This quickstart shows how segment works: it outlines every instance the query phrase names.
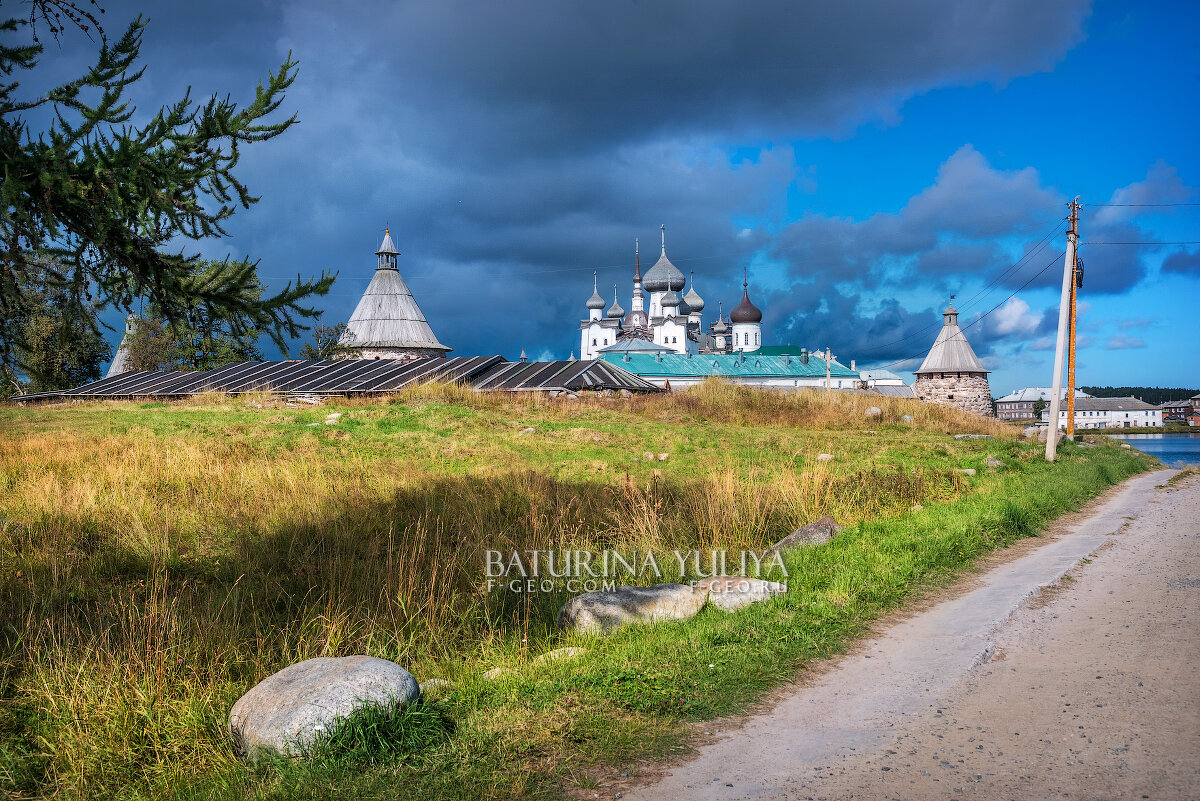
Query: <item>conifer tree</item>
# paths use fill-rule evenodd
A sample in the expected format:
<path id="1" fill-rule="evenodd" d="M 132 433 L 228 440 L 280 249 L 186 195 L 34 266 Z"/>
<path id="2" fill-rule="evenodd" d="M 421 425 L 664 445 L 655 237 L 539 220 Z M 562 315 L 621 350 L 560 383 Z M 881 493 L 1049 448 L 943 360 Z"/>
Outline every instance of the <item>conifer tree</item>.
<path id="1" fill-rule="evenodd" d="M 258 200 L 234 174 L 245 147 L 274 138 L 297 122 L 296 116 L 277 119 L 286 91 L 296 77 L 297 63 L 290 57 L 257 88 L 253 100 L 245 107 L 217 94 L 198 105 L 189 94 L 160 110 L 145 125 L 130 125 L 135 109 L 128 94 L 146 71 L 138 60 L 146 23 L 140 16 L 113 42 L 98 30 L 95 18 L 70 0 L 33 0 L 29 17 L 0 20 L 0 256 L 0 367 L 11 370 L 19 359 L 21 331 L 12 323 L 25 317 L 35 299 L 25 290 L 28 274 L 49 263 L 43 279 L 65 294 L 76 309 L 115 307 L 130 313 L 137 298 L 147 299 L 169 323 L 183 322 L 198 311 L 209 319 L 229 320 L 239 334 L 247 327 L 264 331 L 283 349 L 317 313 L 302 301 L 328 292 L 333 276 L 297 280 L 268 298 L 247 290 L 256 285 L 257 260 L 226 260 L 210 270 L 196 270 L 200 256 L 176 249 L 179 241 L 226 237 L 224 224 L 239 208 L 246 209 Z M 36 70 L 45 46 L 36 38 L 39 19 L 55 36 L 100 34 L 96 63 L 82 76 L 36 96 L 23 92 L 20 79 Z M 54 120 L 40 131 L 31 127 L 27 116 L 33 111 Z"/>

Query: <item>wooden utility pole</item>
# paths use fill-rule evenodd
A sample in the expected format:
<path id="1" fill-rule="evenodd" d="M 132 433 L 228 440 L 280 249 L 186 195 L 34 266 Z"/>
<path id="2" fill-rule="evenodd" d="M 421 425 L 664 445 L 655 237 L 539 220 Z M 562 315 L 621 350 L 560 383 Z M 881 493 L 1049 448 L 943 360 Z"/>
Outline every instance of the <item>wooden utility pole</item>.
<path id="1" fill-rule="evenodd" d="M 830 363 L 831 357 L 831 351 L 827 346 L 825 353 L 826 375 L 826 389 L 831 391 L 831 367 Z"/>
<path id="2" fill-rule="evenodd" d="M 1075 423 L 1074 419 L 1075 409 L 1075 358 L 1077 323 L 1077 291 L 1082 285 L 1082 265 L 1078 257 L 1078 248 L 1076 247 L 1074 263 L 1072 270 L 1072 278 L 1070 296 L 1069 336 L 1068 353 L 1068 383 L 1066 395 L 1067 401 L 1067 427 L 1066 432 L 1068 437 L 1073 437 L 1075 432 Z"/>
<path id="3" fill-rule="evenodd" d="M 1070 203 L 1069 227 L 1067 232 L 1068 240 L 1065 256 L 1059 311 L 1059 321 L 1055 353 L 1054 370 L 1046 444 L 1045 458 L 1049 461 L 1054 461 L 1056 453 L 1058 434 L 1058 423 L 1062 406 L 1063 384 L 1063 370 L 1068 326 L 1077 247 L 1079 196 Z"/>

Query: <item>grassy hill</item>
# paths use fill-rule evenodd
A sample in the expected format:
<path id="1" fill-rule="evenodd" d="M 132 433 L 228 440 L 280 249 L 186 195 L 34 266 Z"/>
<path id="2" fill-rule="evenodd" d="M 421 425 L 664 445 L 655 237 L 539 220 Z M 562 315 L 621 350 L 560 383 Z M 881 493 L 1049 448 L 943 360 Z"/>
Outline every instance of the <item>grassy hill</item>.
<path id="1" fill-rule="evenodd" d="M 427 387 L 389 400 L 335 401 L 314 409 L 267 396 L 202 398 L 180 403 L 104 403 L 0 409 L 0 591 L 4 648 L 0 673 L 0 791 L 13 797 L 444 798 L 554 797 L 594 786 L 594 770 L 687 747 L 689 721 L 736 712 L 816 659 L 837 652 L 881 612 L 969 567 L 980 554 L 1036 532 L 1046 521 L 1150 464 L 1134 450 L 1063 445 L 1058 464 L 1045 464 L 1040 447 L 1017 441 L 1018 428 L 911 401 L 815 391 L 787 396 L 712 383 L 683 394 L 628 399 L 548 400 L 538 395 L 483 395 L 452 386 Z M 690 622 L 631 628 L 604 639 L 562 635 L 551 625 L 567 591 L 516 593 L 486 588 L 484 551 L 620 548 L 626 551 L 765 548 L 797 527 L 829 513 L 849 528 L 832 543 L 788 554 L 788 595 L 734 614 L 708 608 Z M 423 704 L 398 752 L 244 766 L 234 755 L 225 728 L 229 706 L 258 680 L 300 659 L 358 653 L 396 660 L 419 678 L 448 678 L 456 687 L 444 700 Z M 568 644 L 589 649 L 579 661 L 537 665 L 534 656 Z M 497 665 L 516 672 L 498 683 L 479 676 Z M 991 434 L 992 440 L 954 440 L 959 432 Z M 868 422 L 862 414 L 872 404 L 884 416 Z M 988 455 L 1006 463 L 989 471 Z"/>

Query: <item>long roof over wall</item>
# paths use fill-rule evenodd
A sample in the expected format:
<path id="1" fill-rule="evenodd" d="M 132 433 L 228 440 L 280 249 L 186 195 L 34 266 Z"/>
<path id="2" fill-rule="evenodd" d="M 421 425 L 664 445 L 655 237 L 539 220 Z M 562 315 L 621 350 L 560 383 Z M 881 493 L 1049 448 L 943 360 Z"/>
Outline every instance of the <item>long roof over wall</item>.
<path id="1" fill-rule="evenodd" d="M 541 362 L 509 362 L 499 356 L 478 357 L 428 358 L 407 361 L 364 359 L 351 360 L 242 362 L 204 371 L 145 371 L 131 372 L 93 382 L 75 389 L 11 397 L 14 402 L 65 399 L 120 399 L 154 397 L 176 398 L 216 391 L 233 394 L 263 391 L 297 395 L 345 395 L 390 393 L 433 381 L 465 382 L 480 390 L 539 390 L 543 391 L 628 390 L 634 392 L 659 392 L 660 388 L 617 366 L 596 360 Z"/>
<path id="2" fill-rule="evenodd" d="M 797 356 L 784 355 L 780 356 L 759 355 L 753 351 L 743 354 L 697 354 L 691 355 L 672 353 L 601 353 L 601 359 L 637 375 L 673 378 L 680 377 L 780 378 L 785 379 L 808 378 L 824 378 L 826 374 L 825 360 L 810 354 L 807 365 Z M 833 360 L 830 365 L 830 378 L 858 378 L 858 373 Z"/>

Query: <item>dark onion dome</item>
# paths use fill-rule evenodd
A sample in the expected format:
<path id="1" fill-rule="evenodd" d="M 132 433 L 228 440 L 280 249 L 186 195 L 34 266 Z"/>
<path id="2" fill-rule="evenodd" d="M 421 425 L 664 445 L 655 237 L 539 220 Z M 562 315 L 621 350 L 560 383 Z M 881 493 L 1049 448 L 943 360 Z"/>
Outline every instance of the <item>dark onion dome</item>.
<path id="1" fill-rule="evenodd" d="M 625 313 L 624 309 L 620 305 L 616 294 L 617 288 L 614 284 L 614 300 L 612 305 L 606 313 L 608 318 L 619 319 L 623 317 Z"/>
<path id="2" fill-rule="evenodd" d="M 596 276 L 594 273 L 594 290 L 592 295 L 585 304 L 588 309 L 594 309 L 603 310 L 606 304 L 602 297 L 599 295 L 596 283 Z"/>
<path id="3" fill-rule="evenodd" d="M 762 317 L 762 313 L 750 300 L 748 296 L 748 284 L 744 282 L 743 297 L 737 306 L 731 311 L 730 321 L 734 323 L 761 323 Z"/>

